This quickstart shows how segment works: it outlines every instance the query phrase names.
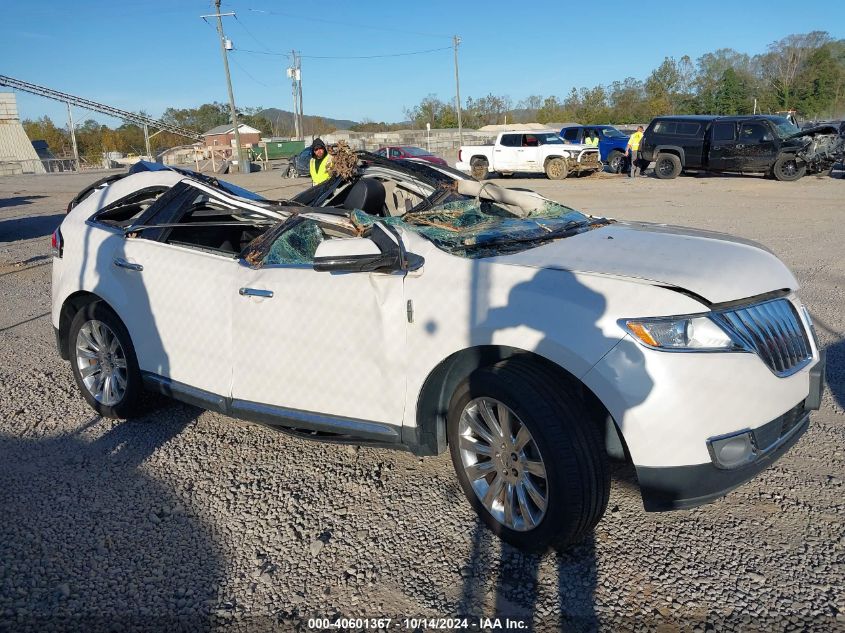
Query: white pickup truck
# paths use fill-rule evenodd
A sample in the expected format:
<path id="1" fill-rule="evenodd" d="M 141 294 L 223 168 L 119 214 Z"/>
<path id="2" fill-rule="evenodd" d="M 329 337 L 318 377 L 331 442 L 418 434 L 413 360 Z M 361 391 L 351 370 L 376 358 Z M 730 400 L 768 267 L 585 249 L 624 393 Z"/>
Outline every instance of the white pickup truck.
<path id="1" fill-rule="evenodd" d="M 470 173 L 477 179 L 483 179 L 489 172 L 498 172 L 504 175 L 509 175 L 515 172 L 538 173 L 545 173 L 549 179 L 560 180 L 572 173 L 597 172 L 602 169 L 598 148 L 585 145 L 567 143 L 553 130 L 539 130 L 535 131 L 501 132 L 493 145 L 461 146 L 458 155 L 457 169 Z"/>

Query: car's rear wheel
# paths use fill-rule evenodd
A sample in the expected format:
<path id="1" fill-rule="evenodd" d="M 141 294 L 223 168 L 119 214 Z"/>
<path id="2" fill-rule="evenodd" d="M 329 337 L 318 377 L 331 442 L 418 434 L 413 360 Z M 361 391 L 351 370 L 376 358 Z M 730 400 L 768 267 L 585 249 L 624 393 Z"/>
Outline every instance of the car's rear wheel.
<path id="1" fill-rule="evenodd" d="M 654 172 L 658 179 L 674 179 L 681 173 L 682 169 L 681 159 L 676 155 L 668 153 L 663 153 L 658 155 L 655 163 Z"/>
<path id="2" fill-rule="evenodd" d="M 548 179 L 557 180 L 561 180 L 566 178 L 568 174 L 568 167 L 566 161 L 562 158 L 553 158 L 546 162 L 545 169 L 545 173 Z"/>
<path id="3" fill-rule="evenodd" d="M 799 162 L 794 156 L 781 156 L 775 163 L 772 169 L 772 173 L 775 178 L 780 181 L 794 181 L 803 177 L 806 172 L 806 164 Z"/>
<path id="4" fill-rule="evenodd" d="M 128 418 L 138 413 L 141 395 L 143 391 L 141 377 L 134 348 L 125 326 L 113 311 L 101 302 L 95 302 L 87 305 L 76 314 L 71 324 L 69 334 L 70 357 L 75 381 L 89 405 L 100 415 L 111 418 Z"/>
<path id="5" fill-rule="evenodd" d="M 473 159 L 471 162 L 471 174 L 475 179 L 479 180 L 483 180 L 487 176 L 488 172 L 488 161 L 481 159 Z"/>
<path id="6" fill-rule="evenodd" d="M 581 398 L 561 380 L 552 380 L 545 371 L 523 360 L 506 360 L 494 366 L 477 370 L 458 387 L 450 403 L 447 432 L 452 460 L 461 486 L 468 500 L 485 524 L 504 540 L 524 550 L 544 551 L 550 547 L 561 547 L 581 540 L 597 523 L 605 511 L 609 492 L 609 471 L 600 433 L 588 414 Z"/>
<path id="7" fill-rule="evenodd" d="M 289 165 L 288 168 L 286 175 L 288 179 L 295 179 L 297 176 L 297 171 L 295 166 L 293 165 Z"/>

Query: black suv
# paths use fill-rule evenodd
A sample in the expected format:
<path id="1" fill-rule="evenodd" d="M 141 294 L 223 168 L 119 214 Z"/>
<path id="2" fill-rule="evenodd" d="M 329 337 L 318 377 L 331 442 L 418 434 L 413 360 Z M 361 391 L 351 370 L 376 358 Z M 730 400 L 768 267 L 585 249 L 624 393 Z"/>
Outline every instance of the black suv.
<path id="1" fill-rule="evenodd" d="M 659 179 L 675 178 L 684 170 L 720 172 L 763 173 L 785 181 L 797 180 L 805 174 L 809 162 L 804 155 L 809 141 L 802 136 L 807 134 L 783 117 L 767 115 L 743 116 L 724 116 L 698 115 L 694 116 L 663 116 L 654 118 L 646 130 L 640 146 L 643 160 L 655 163 L 655 174 Z"/>

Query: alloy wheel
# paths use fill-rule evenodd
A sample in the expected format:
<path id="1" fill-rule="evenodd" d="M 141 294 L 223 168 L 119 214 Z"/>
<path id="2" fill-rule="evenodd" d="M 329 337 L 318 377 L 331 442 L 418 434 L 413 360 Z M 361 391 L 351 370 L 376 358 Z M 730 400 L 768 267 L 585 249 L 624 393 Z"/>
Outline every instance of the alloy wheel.
<path id="1" fill-rule="evenodd" d="M 502 525 L 516 531 L 527 531 L 536 527 L 545 515 L 548 503 L 548 481 L 545 464 L 533 437 L 528 429 L 508 406 L 493 398 L 481 397 L 468 402 L 461 415 L 458 426 L 460 455 L 463 467 L 472 488 L 488 512 Z"/>
<path id="2" fill-rule="evenodd" d="M 84 323 L 78 333 L 75 345 L 75 351 L 77 366 L 84 385 L 92 396 L 103 405 L 112 406 L 120 402 L 126 393 L 128 378 L 126 356 L 118 338 L 112 330 L 102 321 L 92 319 Z"/>

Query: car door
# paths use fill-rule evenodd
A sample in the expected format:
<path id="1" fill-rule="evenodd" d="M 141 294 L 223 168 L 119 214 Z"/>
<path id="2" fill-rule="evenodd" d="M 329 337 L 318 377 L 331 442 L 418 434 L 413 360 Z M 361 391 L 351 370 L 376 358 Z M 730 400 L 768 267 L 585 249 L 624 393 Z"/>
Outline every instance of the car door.
<path id="1" fill-rule="evenodd" d="M 519 170 L 519 150 L 521 150 L 522 138 L 521 134 L 516 133 L 514 134 L 503 134 L 499 144 L 493 147 L 493 164 L 491 168 L 492 171 L 500 171 L 511 172 Z"/>
<path id="2" fill-rule="evenodd" d="M 541 170 L 542 165 L 540 143 L 537 134 L 522 134 L 521 145 L 517 153 L 518 157 L 517 170 L 521 171 L 532 172 Z"/>
<path id="3" fill-rule="evenodd" d="M 407 319 L 403 285 L 404 273 L 361 272 L 338 273 L 313 270 L 313 255 L 320 241 L 334 238 L 324 224 L 312 219 L 302 219 L 280 234 L 257 269 L 240 262 L 237 271 L 232 337 L 234 349 L 233 411 L 237 416 L 260 421 L 289 420 L 288 426 L 295 426 L 297 420 L 308 422 L 304 428 L 313 428 L 315 421 L 323 428 L 375 430 L 374 437 L 382 437 L 384 428 L 399 429 L 404 409 L 405 371 L 404 356 Z"/>
<path id="4" fill-rule="evenodd" d="M 203 212 L 214 214 L 234 212 L 231 203 L 205 189 L 182 183 L 173 189 L 156 213 L 132 231 L 114 251 L 110 273 L 118 280 L 123 291 L 116 307 L 131 334 L 141 370 L 154 380 L 176 383 L 223 397 L 228 395 L 231 383 L 231 322 L 235 276 L 238 266 L 234 245 L 226 251 L 214 247 L 209 228 L 193 228 L 188 222 Z M 177 224 L 179 228 L 151 228 L 162 224 Z"/>
<path id="5" fill-rule="evenodd" d="M 767 124 L 762 121 L 748 121 L 740 124 L 737 142 L 731 156 L 728 160 L 728 169 L 732 171 L 749 172 L 757 172 L 768 171 L 773 163 L 777 152 L 774 135 Z"/>
<path id="6" fill-rule="evenodd" d="M 736 141 L 737 123 L 734 121 L 716 121 L 712 125 L 708 133 L 710 135 L 709 148 L 707 156 L 707 168 L 718 171 L 729 169 L 729 163 L 735 156 L 737 140 Z"/>

